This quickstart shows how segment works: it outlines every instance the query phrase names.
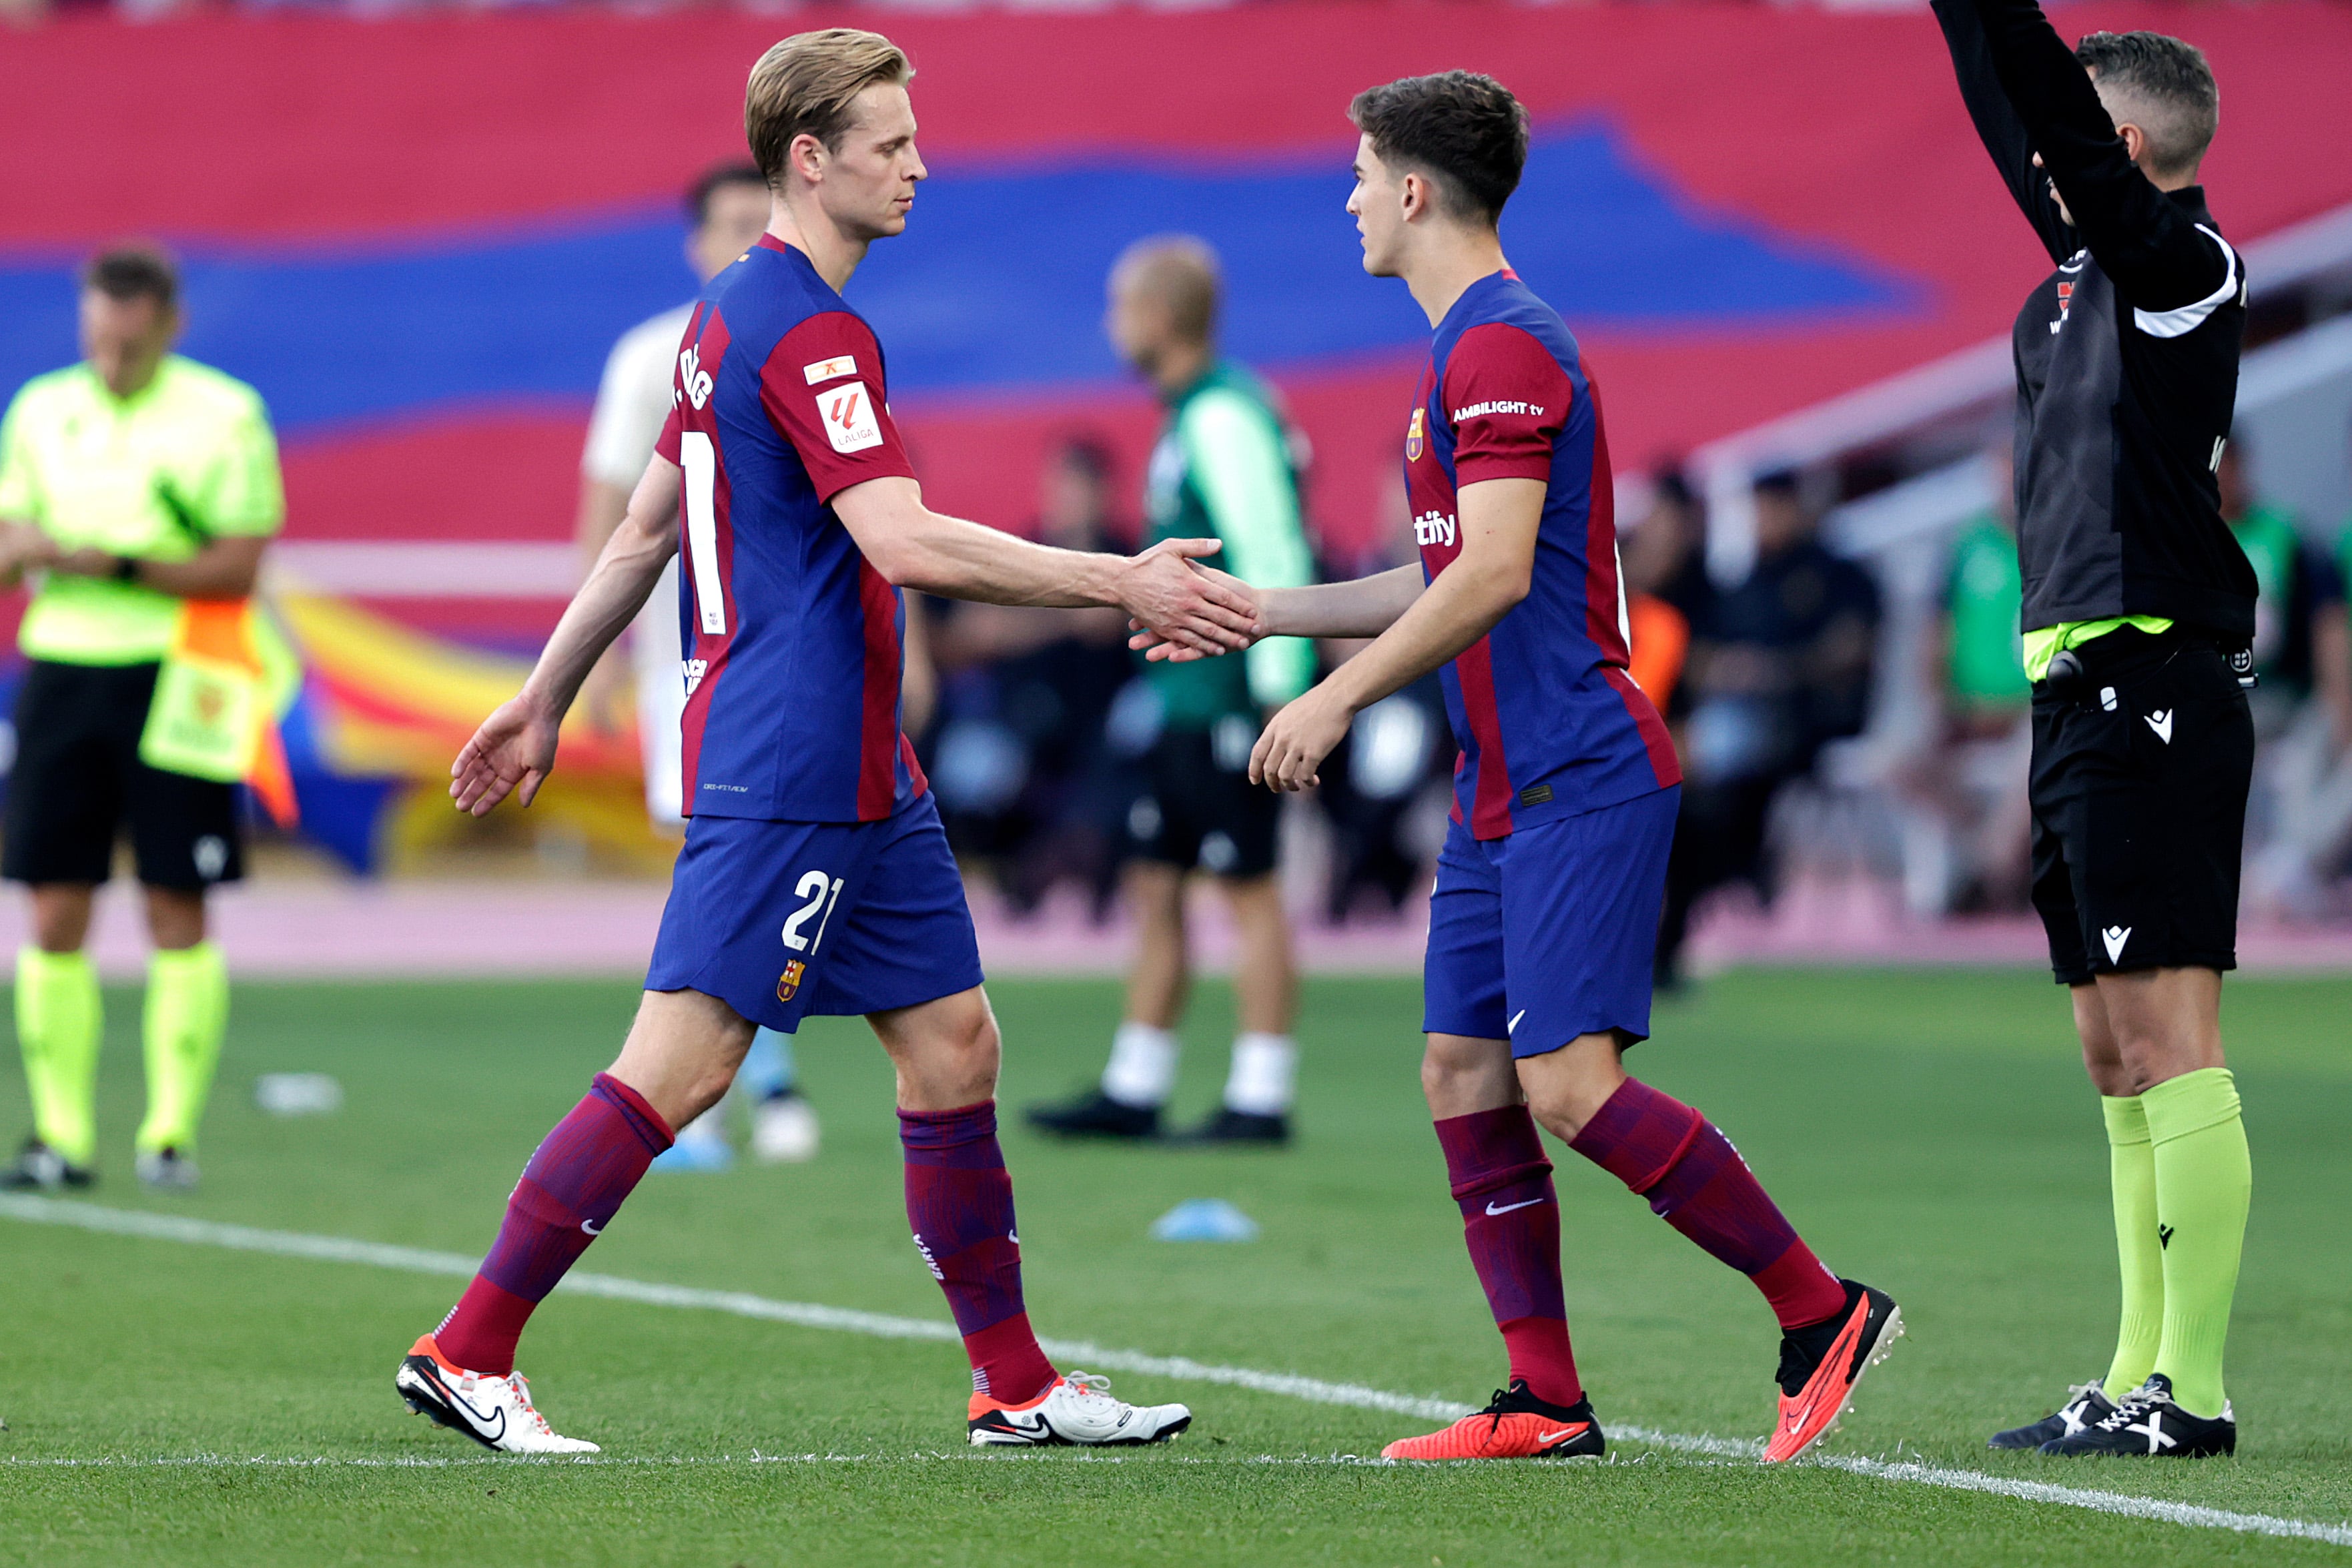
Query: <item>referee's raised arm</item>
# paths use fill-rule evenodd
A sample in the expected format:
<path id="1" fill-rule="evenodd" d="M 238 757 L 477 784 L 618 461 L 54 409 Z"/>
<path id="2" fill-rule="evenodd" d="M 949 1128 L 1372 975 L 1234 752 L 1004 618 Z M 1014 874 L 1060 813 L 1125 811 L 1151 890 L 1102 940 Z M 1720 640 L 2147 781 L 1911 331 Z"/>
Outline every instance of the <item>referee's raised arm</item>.
<path id="1" fill-rule="evenodd" d="M 2063 216 L 2036 162 L 2034 145 L 2025 121 L 2010 99 L 1992 58 L 1985 26 L 1975 0 L 1932 0 L 1932 7 L 1944 32 L 1963 100 L 1979 136 L 2012 195 L 2053 261 L 2063 261 L 2079 247 L 2071 226 Z"/>
<path id="2" fill-rule="evenodd" d="M 2112 113 L 2095 83 L 2097 68 L 2063 42 L 2033 0 L 1937 0 L 1938 16 L 1962 5 L 1976 12 L 1988 58 L 2032 148 L 2034 165 L 2046 172 L 2059 218 L 2093 254 L 2124 301 L 2141 310 L 2165 312 L 2204 300 L 2239 278 L 2237 258 L 2215 234 L 2168 196 L 2168 190 L 2193 182 L 2197 160 L 2214 130 L 2209 114 L 2200 125 L 2197 110 L 2125 87 Z M 2172 178 L 2160 186 L 2140 165 L 2143 159 Z M 2054 260 L 2069 252 L 2052 246 Z"/>

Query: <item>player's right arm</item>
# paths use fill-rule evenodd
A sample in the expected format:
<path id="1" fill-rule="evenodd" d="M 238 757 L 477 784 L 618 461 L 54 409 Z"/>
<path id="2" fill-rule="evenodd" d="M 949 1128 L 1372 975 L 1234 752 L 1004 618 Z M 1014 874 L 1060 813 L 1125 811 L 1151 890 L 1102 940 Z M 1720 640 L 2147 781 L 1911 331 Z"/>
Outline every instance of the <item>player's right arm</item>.
<path id="1" fill-rule="evenodd" d="M 2001 82 L 1975 0 L 1931 0 L 1947 40 L 1962 98 L 1983 143 L 2020 207 L 2055 263 L 2065 261 L 2077 247 L 2071 228 L 2061 216 L 2042 173 L 2033 164 L 2034 150 L 2024 122 Z"/>
<path id="2" fill-rule="evenodd" d="M 887 475 L 856 484 L 833 495 L 831 505 L 869 563 L 891 584 L 943 596 L 996 604 L 1064 607 L 1114 605 L 1162 637 L 1204 653 L 1245 648 L 1258 634 L 1255 607 L 1246 593 L 1204 574 L 1189 564 L 1190 558 L 1216 553 L 1222 547 L 1218 540 L 1167 540 L 1133 557 L 1065 550 L 1034 542 L 927 508 L 914 479 Z"/>
<path id="3" fill-rule="evenodd" d="M 595 662 L 637 616 L 677 547 L 677 520 L 681 485 L 679 468 L 658 456 L 651 461 L 629 502 L 627 511 L 564 613 L 520 692 L 487 719 L 453 763 L 450 793 L 458 809 L 481 816 L 513 792 L 527 807 L 553 767 L 561 722 Z"/>

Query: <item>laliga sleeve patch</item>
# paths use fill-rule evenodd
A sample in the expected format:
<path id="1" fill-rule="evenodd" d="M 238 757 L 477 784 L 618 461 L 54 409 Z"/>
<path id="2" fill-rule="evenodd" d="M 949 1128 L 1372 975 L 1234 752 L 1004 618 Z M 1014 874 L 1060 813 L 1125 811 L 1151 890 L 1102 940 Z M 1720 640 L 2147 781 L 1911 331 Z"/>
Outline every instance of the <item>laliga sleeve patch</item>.
<path id="1" fill-rule="evenodd" d="M 815 401 L 829 443 L 837 453 L 849 454 L 880 446 L 884 438 L 873 402 L 862 381 L 852 381 L 819 395 Z"/>

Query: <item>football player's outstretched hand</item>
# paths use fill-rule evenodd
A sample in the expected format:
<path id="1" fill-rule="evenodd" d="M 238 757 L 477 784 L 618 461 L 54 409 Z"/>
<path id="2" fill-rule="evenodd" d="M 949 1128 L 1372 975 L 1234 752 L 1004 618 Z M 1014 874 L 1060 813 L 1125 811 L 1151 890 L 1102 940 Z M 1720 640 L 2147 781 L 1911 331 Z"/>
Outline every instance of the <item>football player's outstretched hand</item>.
<path id="1" fill-rule="evenodd" d="M 1213 539 L 1165 539 L 1130 559 L 1119 602 L 1136 623 L 1159 639 L 1203 656 L 1247 647 L 1257 635 L 1257 606 L 1244 585 L 1225 574 L 1204 572 L 1192 564 L 1192 558 L 1215 554 L 1223 549 L 1222 542 Z"/>
<path id="2" fill-rule="evenodd" d="M 457 809 L 481 817 L 519 787 L 520 805 L 529 806 L 553 767 L 557 749 L 558 720 L 525 693 L 503 704 L 483 722 L 452 763 L 450 794 Z"/>

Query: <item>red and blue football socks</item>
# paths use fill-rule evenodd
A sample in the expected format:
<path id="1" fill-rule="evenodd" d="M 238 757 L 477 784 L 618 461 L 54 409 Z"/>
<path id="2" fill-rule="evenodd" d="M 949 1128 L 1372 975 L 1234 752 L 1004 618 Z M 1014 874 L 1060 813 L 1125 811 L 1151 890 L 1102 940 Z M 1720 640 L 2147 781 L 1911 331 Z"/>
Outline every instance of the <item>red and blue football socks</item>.
<path id="1" fill-rule="evenodd" d="M 1764 1294 L 1783 1329 L 1816 1324 L 1845 1310 L 1845 1290 L 1794 1231 L 1728 1140 L 1697 1110 L 1629 1077 L 1570 1142 L 1570 1146 L 1621 1180 L 1669 1224 L 1717 1259 L 1750 1278 Z"/>
<path id="2" fill-rule="evenodd" d="M 1573 1406 L 1582 1396 L 1566 1320 L 1560 1261 L 1559 1213 L 1548 1159 L 1528 1110 L 1521 1104 L 1435 1121 L 1435 1130 L 1446 1160 L 1452 1192 L 1464 1217 L 1467 1247 L 1509 1354 L 1509 1383 L 1524 1381 L 1536 1397 L 1556 1406 Z"/>
<path id="3" fill-rule="evenodd" d="M 946 1296 L 972 1366 L 975 1392 L 1003 1403 L 1018 1405 L 1044 1392 L 1058 1375 L 1036 1342 L 1025 1312 L 1012 1186 L 996 1134 L 995 1103 L 992 1100 L 946 1111 L 899 1111 L 907 1212 L 916 1243 Z"/>
<path id="4" fill-rule="evenodd" d="M 600 1072 L 587 1094 L 538 1146 L 510 1195 L 498 1237 L 473 1281 L 433 1337 L 446 1360 L 471 1372 L 500 1376 L 511 1372 L 517 1342 L 530 1316 L 618 1210 L 656 1155 L 670 1147 L 673 1134 L 658 1113 L 633 1088 Z"/>

